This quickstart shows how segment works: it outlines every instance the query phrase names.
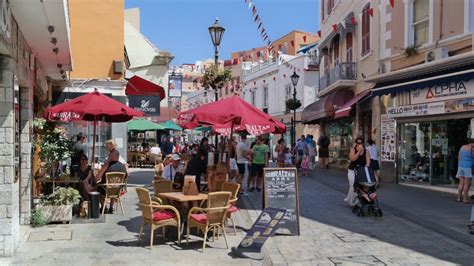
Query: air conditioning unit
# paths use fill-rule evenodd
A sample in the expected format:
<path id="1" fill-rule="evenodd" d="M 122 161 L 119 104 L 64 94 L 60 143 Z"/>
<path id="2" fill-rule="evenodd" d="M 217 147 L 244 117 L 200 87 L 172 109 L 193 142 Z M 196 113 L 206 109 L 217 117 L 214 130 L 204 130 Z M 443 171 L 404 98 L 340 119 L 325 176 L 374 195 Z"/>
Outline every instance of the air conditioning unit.
<path id="1" fill-rule="evenodd" d="M 124 70 L 124 65 L 122 61 L 118 61 L 114 60 L 113 63 L 114 74 L 122 74 Z"/>
<path id="2" fill-rule="evenodd" d="M 441 59 L 449 57 L 448 50 L 447 48 L 438 48 L 427 52 L 425 56 L 425 62 L 430 62 Z"/>

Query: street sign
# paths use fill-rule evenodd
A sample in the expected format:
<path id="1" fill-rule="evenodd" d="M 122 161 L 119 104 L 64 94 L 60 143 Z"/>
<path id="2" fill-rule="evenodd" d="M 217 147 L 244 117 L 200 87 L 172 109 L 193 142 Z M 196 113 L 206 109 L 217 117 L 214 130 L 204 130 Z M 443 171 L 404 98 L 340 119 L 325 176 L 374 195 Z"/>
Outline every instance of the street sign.
<path id="1" fill-rule="evenodd" d="M 264 168 L 264 179 L 263 208 L 271 207 L 276 208 L 282 208 L 286 210 L 285 215 L 281 221 L 279 228 L 276 232 L 277 234 L 294 235 L 300 235 L 299 222 L 299 204 L 298 181 L 297 168 Z"/>

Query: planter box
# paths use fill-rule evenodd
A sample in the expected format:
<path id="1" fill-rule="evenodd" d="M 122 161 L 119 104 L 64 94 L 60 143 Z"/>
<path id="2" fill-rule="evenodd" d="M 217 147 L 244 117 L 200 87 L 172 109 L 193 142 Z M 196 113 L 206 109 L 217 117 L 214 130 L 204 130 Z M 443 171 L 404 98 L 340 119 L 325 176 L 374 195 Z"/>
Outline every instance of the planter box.
<path id="1" fill-rule="evenodd" d="M 44 218 L 49 222 L 70 222 L 72 219 L 72 205 L 60 205 L 58 206 L 38 206 L 39 209 L 41 209 Z"/>

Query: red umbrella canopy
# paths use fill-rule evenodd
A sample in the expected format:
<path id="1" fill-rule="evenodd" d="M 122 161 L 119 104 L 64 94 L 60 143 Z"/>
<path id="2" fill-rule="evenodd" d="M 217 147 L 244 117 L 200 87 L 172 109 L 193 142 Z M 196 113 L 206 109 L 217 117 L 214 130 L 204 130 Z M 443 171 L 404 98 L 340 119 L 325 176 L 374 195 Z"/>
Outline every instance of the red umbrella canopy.
<path id="1" fill-rule="evenodd" d="M 184 128 L 191 129 L 195 128 L 201 125 L 206 126 L 211 125 L 215 133 L 226 135 L 230 134 L 232 127 L 234 131 L 246 131 L 250 134 L 255 135 L 259 135 L 269 133 L 281 134 L 285 132 L 286 128 L 284 124 L 246 102 L 238 96 L 233 96 L 228 98 L 180 113 L 177 119 L 177 123 Z"/>
<path id="2" fill-rule="evenodd" d="M 76 98 L 72 100 L 46 109 L 45 115 L 46 119 L 67 122 L 84 120 L 85 121 L 103 120 L 107 122 L 125 122 L 130 120 L 135 116 L 140 117 L 144 115 L 144 113 L 135 110 L 111 98 L 100 93 L 96 89 L 95 91 Z"/>

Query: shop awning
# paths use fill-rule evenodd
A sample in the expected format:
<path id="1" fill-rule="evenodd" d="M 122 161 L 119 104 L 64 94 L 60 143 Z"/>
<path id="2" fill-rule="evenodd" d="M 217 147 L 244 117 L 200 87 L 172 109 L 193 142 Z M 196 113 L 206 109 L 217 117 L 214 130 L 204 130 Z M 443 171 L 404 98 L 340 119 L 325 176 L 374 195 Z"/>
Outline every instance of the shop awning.
<path id="1" fill-rule="evenodd" d="M 166 96 L 164 88 L 154 83 L 135 75 L 136 76 L 134 76 L 128 80 L 128 82 L 126 86 L 126 91 L 125 91 L 127 95 L 159 95 L 161 100 L 163 100 Z"/>
<path id="2" fill-rule="evenodd" d="M 466 81 L 474 79 L 474 69 L 470 68 L 472 69 L 441 74 L 433 76 L 434 75 L 428 76 L 426 75 L 420 78 L 415 80 L 411 79 L 392 82 L 378 83 L 372 90 L 372 95 L 377 96 L 384 95 L 392 93 L 398 93 L 435 86 L 441 84 L 445 84 L 455 82 Z"/>
<path id="3" fill-rule="evenodd" d="M 341 118 L 350 116 L 350 113 L 352 109 L 352 107 L 364 98 L 369 95 L 370 91 L 367 91 L 360 93 L 347 102 L 337 110 L 335 112 L 334 118 Z"/>
<path id="4" fill-rule="evenodd" d="M 330 94 L 309 105 L 303 110 L 302 115 L 302 124 L 311 124 L 318 123 L 318 120 L 325 118 L 332 118 L 334 115 L 336 107 L 342 106 L 352 98 L 353 98 L 353 92 L 349 90 L 344 90 L 342 91 L 337 91 Z"/>

